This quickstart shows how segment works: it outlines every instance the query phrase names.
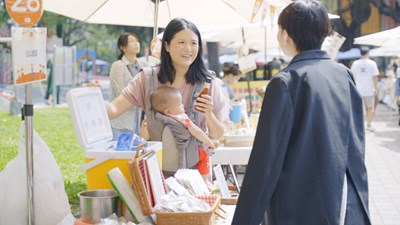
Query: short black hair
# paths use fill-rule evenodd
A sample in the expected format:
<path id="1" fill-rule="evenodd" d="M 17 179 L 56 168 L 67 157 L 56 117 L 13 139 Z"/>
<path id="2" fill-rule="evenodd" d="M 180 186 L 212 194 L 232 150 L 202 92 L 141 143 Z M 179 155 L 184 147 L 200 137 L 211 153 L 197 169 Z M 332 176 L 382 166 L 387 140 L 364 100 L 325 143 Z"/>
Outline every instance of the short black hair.
<path id="1" fill-rule="evenodd" d="M 364 46 L 360 48 L 360 54 L 363 56 L 369 53 L 369 48 L 370 47 Z"/>
<path id="2" fill-rule="evenodd" d="M 231 63 L 224 63 L 223 66 L 223 70 L 224 76 L 231 74 L 234 76 L 242 75 L 241 74 L 241 73 L 237 64 Z"/>
<path id="3" fill-rule="evenodd" d="M 189 67 L 189 69 L 186 75 L 186 82 L 192 84 L 206 82 L 207 78 L 212 76 L 205 66 L 202 56 L 203 56 L 203 49 L 201 36 L 199 31 L 195 24 L 188 20 L 183 18 L 175 18 L 170 21 L 166 28 L 165 28 L 162 40 L 161 56 L 161 60 L 160 69 L 158 76 L 159 81 L 164 84 L 168 82 L 173 83 L 175 79 L 175 69 L 173 66 L 172 60 L 169 54 L 166 49 L 166 43 L 170 44 L 171 40 L 176 36 L 174 35 L 182 30 L 187 29 L 193 31 L 197 35 L 198 39 L 198 54 L 196 58 L 193 63 Z"/>
<path id="4" fill-rule="evenodd" d="M 329 34 L 331 30 L 331 25 L 326 8 L 321 2 L 314 0 L 296 0 L 288 5 L 282 12 L 279 17 L 278 22 L 279 26 L 288 33 L 295 43 L 298 51 L 302 51 L 316 49 L 320 49 L 325 38 Z"/>

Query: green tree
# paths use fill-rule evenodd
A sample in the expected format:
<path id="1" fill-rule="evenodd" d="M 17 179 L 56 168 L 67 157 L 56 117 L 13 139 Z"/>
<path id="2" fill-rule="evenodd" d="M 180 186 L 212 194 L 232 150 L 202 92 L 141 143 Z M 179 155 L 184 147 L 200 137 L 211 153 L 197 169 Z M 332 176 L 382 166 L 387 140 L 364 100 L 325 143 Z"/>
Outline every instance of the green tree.
<path id="1" fill-rule="evenodd" d="M 0 1 L 0 24 L 6 24 L 9 19 L 10 19 L 7 12 L 5 8 L 5 4 L 4 1 Z"/>

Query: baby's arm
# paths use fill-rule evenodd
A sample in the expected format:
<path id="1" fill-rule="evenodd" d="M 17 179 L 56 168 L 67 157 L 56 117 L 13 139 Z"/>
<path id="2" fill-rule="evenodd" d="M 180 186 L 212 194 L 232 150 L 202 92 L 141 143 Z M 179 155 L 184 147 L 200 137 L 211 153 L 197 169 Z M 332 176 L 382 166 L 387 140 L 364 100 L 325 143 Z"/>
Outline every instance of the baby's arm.
<path id="1" fill-rule="evenodd" d="M 192 135 L 198 139 L 206 145 L 207 150 L 213 150 L 215 147 L 213 143 L 203 130 L 196 125 L 188 118 L 186 119 L 185 120 L 185 124 L 189 131 L 191 135 Z"/>

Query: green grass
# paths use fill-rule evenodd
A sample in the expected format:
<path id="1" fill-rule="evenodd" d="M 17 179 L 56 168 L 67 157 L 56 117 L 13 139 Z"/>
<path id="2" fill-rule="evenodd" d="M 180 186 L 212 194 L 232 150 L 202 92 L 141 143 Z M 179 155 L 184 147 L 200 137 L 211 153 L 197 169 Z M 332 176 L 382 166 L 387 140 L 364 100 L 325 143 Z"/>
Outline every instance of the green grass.
<path id="1" fill-rule="evenodd" d="M 79 207 L 79 199 L 77 193 L 87 189 L 86 178 L 86 173 L 79 168 L 84 164 L 84 149 L 80 148 L 77 141 L 68 109 L 56 107 L 57 108 L 47 107 L 49 108 L 34 109 L 33 125 L 40 137 L 45 141 L 52 153 L 63 175 L 66 193 L 70 202 L 73 214 L 76 214 Z M 19 135 L 19 128 L 21 121 L 20 116 L 11 116 L 7 113 L 0 113 L 0 170 L 3 170 L 9 161 L 16 157 L 18 149 Z"/>

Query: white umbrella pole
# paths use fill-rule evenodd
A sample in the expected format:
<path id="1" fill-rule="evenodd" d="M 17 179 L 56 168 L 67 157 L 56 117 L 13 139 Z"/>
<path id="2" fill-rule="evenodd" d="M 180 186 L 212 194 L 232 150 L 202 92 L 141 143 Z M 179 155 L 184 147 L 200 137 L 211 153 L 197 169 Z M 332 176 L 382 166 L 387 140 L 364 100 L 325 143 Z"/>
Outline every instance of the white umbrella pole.
<path id="1" fill-rule="evenodd" d="M 250 72 L 249 72 L 247 73 L 246 74 L 246 78 L 248 91 L 249 103 L 249 108 L 251 114 L 252 112 L 252 100 L 250 84 Z M 241 31 L 242 35 L 243 45 L 244 46 L 246 45 L 246 41 L 244 32 L 244 28 L 242 26 Z"/>
<path id="2" fill-rule="evenodd" d="M 265 70 L 264 70 L 265 74 L 267 79 L 267 71 L 265 71 L 267 69 L 266 65 L 267 67 L 267 30 L 265 25 L 264 28 L 264 54 Z"/>
<path id="3" fill-rule="evenodd" d="M 25 121 L 26 133 L 26 166 L 27 174 L 27 198 L 28 202 L 27 213 L 27 219 L 28 225 L 35 225 L 34 218 L 34 175 L 33 170 L 34 166 L 33 153 L 33 115 L 32 92 L 32 84 L 26 84 L 25 87 L 25 103 L 23 109 L 23 117 Z"/>
<path id="4" fill-rule="evenodd" d="M 156 0 L 155 2 L 154 17 L 154 22 L 153 35 L 153 39 L 157 37 L 158 29 L 158 12 L 160 0 Z"/>

